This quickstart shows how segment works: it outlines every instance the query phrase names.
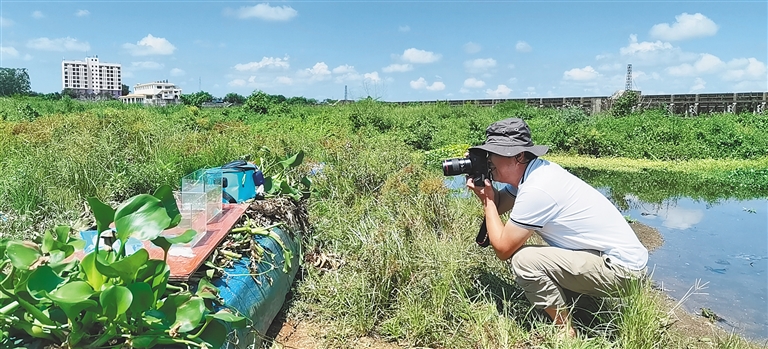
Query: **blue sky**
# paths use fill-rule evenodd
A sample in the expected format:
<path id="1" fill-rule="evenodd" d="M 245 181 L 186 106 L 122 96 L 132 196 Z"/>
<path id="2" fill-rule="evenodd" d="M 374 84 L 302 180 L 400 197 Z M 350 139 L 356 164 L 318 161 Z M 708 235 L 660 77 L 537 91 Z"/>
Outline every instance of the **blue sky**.
<path id="1" fill-rule="evenodd" d="M 1 1 L 0 6 L 0 67 L 27 67 L 35 92 L 61 91 L 61 59 L 80 60 L 96 55 L 104 62 L 123 64 L 123 83 L 129 85 L 166 79 L 179 85 L 185 94 L 203 90 L 220 97 L 232 91 L 246 96 L 257 89 L 270 93 L 319 99 L 343 99 L 345 85 L 351 100 L 371 96 L 389 101 L 576 96 L 605 96 L 624 88 L 627 64 L 633 64 L 634 87 L 646 94 L 768 91 L 768 1 L 665 2 L 661 1 L 290 1 L 255 2 L 251 1 Z"/>

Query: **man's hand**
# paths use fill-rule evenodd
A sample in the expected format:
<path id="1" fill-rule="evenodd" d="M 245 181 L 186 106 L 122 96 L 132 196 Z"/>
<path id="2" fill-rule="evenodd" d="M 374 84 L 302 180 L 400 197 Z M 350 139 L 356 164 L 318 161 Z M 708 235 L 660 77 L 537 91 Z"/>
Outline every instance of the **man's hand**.
<path id="1" fill-rule="evenodd" d="M 466 186 L 475 193 L 475 194 L 480 200 L 483 206 L 490 205 L 496 206 L 496 191 L 492 184 L 490 180 L 486 179 L 484 187 L 479 187 L 475 186 L 472 178 L 467 178 Z"/>

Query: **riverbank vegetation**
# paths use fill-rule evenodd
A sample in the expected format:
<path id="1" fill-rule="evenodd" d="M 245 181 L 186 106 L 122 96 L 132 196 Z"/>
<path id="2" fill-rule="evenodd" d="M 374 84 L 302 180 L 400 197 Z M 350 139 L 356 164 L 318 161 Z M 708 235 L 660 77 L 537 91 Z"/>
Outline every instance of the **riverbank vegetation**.
<path id="1" fill-rule="evenodd" d="M 530 307 L 504 265 L 486 250 L 477 248 L 473 240 L 483 212 L 474 198 L 457 195 L 443 185 L 440 160 L 461 156 L 468 145 L 481 143 L 488 124 L 510 116 L 522 116 L 531 126 L 535 143 L 552 146 L 549 157 L 596 186 L 610 186 L 615 196 L 630 193 L 652 203 L 680 195 L 707 200 L 766 197 L 768 183 L 768 114 L 716 114 L 693 117 L 674 116 L 660 110 L 618 116 L 607 114 L 589 116 L 579 109 L 541 110 L 509 102 L 490 109 L 468 105 L 453 108 L 444 104 L 401 106 L 366 100 L 341 105 L 306 106 L 275 102 L 256 91 L 241 107 L 209 109 L 192 106 L 146 107 L 110 102 L 84 103 L 67 99 L 52 101 L 29 97 L 0 99 L 0 232 L 4 238 L 30 239 L 59 223 L 84 229 L 94 222 L 84 202 L 92 195 L 109 204 L 168 185 L 177 188 L 180 177 L 199 168 L 216 166 L 250 154 L 251 158 L 304 151 L 304 164 L 291 170 L 311 175 L 313 194 L 307 203 L 312 227 L 306 237 L 307 254 L 338 257 L 336 268 L 317 269 L 307 264 L 286 310 L 290 317 L 307 318 L 327 325 L 330 333 L 323 339 L 328 347 L 346 347 L 355 337 L 372 336 L 403 345 L 460 348 L 542 347 L 555 348 L 659 348 L 715 345 L 721 348 L 742 348 L 753 345 L 736 336 L 712 334 L 708 341 L 676 332 L 670 306 L 649 282 L 640 284 L 623 302 L 612 301 L 601 308 L 593 325 L 581 327 L 582 337 L 576 340 L 560 340 Z"/>

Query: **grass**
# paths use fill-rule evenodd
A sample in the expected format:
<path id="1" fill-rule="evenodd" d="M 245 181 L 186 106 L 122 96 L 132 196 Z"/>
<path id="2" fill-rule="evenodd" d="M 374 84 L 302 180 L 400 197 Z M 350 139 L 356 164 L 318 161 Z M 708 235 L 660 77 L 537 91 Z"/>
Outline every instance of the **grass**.
<path id="1" fill-rule="evenodd" d="M 696 340 L 669 330 L 666 320 L 670 307 L 648 283 L 640 283 L 620 302 L 609 302 L 597 314 L 601 325 L 575 340 L 560 339 L 516 287 L 505 263 L 496 259 L 492 252 L 477 247 L 473 241 L 483 213 L 474 198 L 454 194 L 442 185 L 444 178 L 434 162 L 461 154 L 467 145 L 481 141 L 487 124 L 515 113 L 529 120 L 539 143 L 554 144 L 548 158 L 563 165 L 596 186 L 609 185 L 617 196 L 631 191 L 647 202 L 680 195 L 717 200 L 724 197 L 761 197 L 766 180 L 762 173 L 768 166 L 768 158 L 750 155 L 754 148 L 766 153 L 762 115 L 752 120 L 742 116 L 720 115 L 709 121 L 650 115 L 660 122 L 658 130 L 641 123 L 646 114 L 616 120 L 579 114 L 573 111 L 433 106 L 393 106 L 367 101 L 336 107 L 292 107 L 275 114 L 254 114 L 238 109 L 211 110 L 183 107 L 145 108 L 115 104 L 88 104 L 71 101 L 51 102 L 20 99 L 0 99 L 0 213 L 0 233 L 3 237 L 30 238 L 55 224 L 85 225 L 89 220 L 84 198 L 94 195 L 109 203 L 168 184 L 176 187 L 181 176 L 203 167 L 216 166 L 250 153 L 252 160 L 269 154 L 291 154 L 304 149 L 306 161 L 295 171 L 304 172 L 321 164 L 323 171 L 313 177 L 314 194 L 308 203 L 313 230 L 305 249 L 337 254 L 346 261 L 342 269 L 326 272 L 307 267 L 295 287 L 290 316 L 310 318 L 328 325 L 327 347 L 349 347 L 351 339 L 370 335 L 411 347 L 474 348 L 685 348 Z M 685 148 L 698 149 L 703 145 L 695 136 L 702 129 L 709 133 L 715 121 L 748 134 L 730 153 L 704 152 L 704 159 Z M 711 335 L 712 346 L 738 349 L 750 345 L 737 336 Z M 671 127 L 683 133 L 671 143 L 650 143 L 648 137 L 672 137 Z M 25 115 L 16 114 L 22 102 L 38 112 L 37 116 L 24 107 Z M 625 136 L 628 146 L 618 147 L 616 140 Z M 665 159 L 663 150 L 676 156 Z"/>

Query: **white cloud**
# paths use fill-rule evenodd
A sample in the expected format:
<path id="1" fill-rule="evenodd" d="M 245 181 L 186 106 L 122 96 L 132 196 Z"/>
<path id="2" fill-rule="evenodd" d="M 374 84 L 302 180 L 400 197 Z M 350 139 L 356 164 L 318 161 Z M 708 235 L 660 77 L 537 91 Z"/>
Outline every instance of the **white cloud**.
<path id="1" fill-rule="evenodd" d="M 474 73 L 487 71 L 489 69 L 496 67 L 497 63 L 493 58 L 485 58 L 483 59 L 477 59 L 465 61 L 464 65 L 467 71 Z"/>
<path id="2" fill-rule="evenodd" d="M 763 87 L 768 78 L 766 75 L 766 64 L 754 58 L 740 58 L 732 60 L 727 63 L 727 70 L 723 76 L 723 80 L 731 81 L 754 80 L 763 82 Z"/>
<path id="3" fill-rule="evenodd" d="M 13 47 L 7 46 L 0 46 L 0 53 L 2 53 L 2 55 L 6 57 L 15 58 L 19 56 L 19 52 Z"/>
<path id="4" fill-rule="evenodd" d="M 303 70 L 299 72 L 299 75 L 303 77 L 309 77 L 311 81 L 321 81 L 326 79 L 330 77 L 331 72 L 328 68 L 327 64 L 323 62 L 317 62 L 312 68 L 308 68 Z"/>
<path id="5" fill-rule="evenodd" d="M 478 44 L 473 42 L 469 42 L 465 44 L 464 44 L 463 48 L 466 53 L 473 54 L 478 52 L 482 49 L 481 45 Z"/>
<path id="6" fill-rule="evenodd" d="M 700 78 L 696 78 L 694 81 L 694 85 L 690 88 L 690 92 L 701 91 L 699 90 L 704 90 L 707 82 Z"/>
<path id="7" fill-rule="evenodd" d="M 687 229 L 700 222 L 704 215 L 703 210 L 696 210 L 674 207 L 669 209 L 665 212 L 660 212 L 660 217 L 664 220 L 662 225 L 669 228 L 683 230 Z"/>
<path id="8" fill-rule="evenodd" d="M 401 57 L 402 60 L 411 63 L 432 63 L 438 61 L 442 56 L 429 51 L 421 50 L 414 48 L 406 49 Z"/>
<path id="9" fill-rule="evenodd" d="M 170 70 L 170 75 L 176 77 L 183 76 L 187 73 L 185 71 L 179 68 L 174 68 Z"/>
<path id="10" fill-rule="evenodd" d="M 246 86 L 247 82 L 245 80 L 241 79 L 235 79 L 231 81 L 227 84 L 231 87 L 241 87 Z"/>
<path id="11" fill-rule="evenodd" d="M 620 53 L 623 55 L 634 55 L 632 54 L 651 52 L 657 51 L 670 50 L 674 48 L 670 43 L 658 41 L 654 42 L 637 42 L 637 34 L 630 34 L 630 42 L 628 46 L 620 48 Z"/>
<path id="12" fill-rule="evenodd" d="M 601 75 L 590 66 L 587 66 L 583 68 L 575 68 L 567 71 L 563 73 L 563 78 L 567 80 L 583 81 L 592 80 L 600 76 Z"/>
<path id="13" fill-rule="evenodd" d="M 716 35 L 719 27 L 710 19 L 700 13 L 692 14 L 684 13 L 675 17 L 677 21 L 671 25 L 667 23 L 655 24 L 650 31 L 650 36 L 663 40 L 672 41 L 676 41 L 699 37 Z"/>
<path id="14" fill-rule="evenodd" d="M 75 14 L 75 16 L 80 17 L 84 17 L 90 15 L 90 12 L 87 10 L 79 9 Z"/>
<path id="15" fill-rule="evenodd" d="M 275 79 L 275 83 L 286 85 L 292 85 L 294 80 L 289 77 L 284 76 L 280 76 Z"/>
<path id="16" fill-rule="evenodd" d="M 161 69 L 165 66 L 163 64 L 152 61 L 142 61 L 140 62 L 132 62 L 131 64 L 132 68 L 138 69 L 141 70 L 150 70 Z"/>
<path id="17" fill-rule="evenodd" d="M 136 56 L 159 55 L 169 55 L 173 53 L 176 48 L 165 38 L 155 37 L 149 33 L 148 35 L 136 43 L 137 44 L 126 43 L 121 46 L 125 49 L 128 50 L 131 55 Z"/>
<path id="18" fill-rule="evenodd" d="M 440 91 L 445 89 L 445 83 L 437 81 L 429 85 L 427 81 L 422 77 L 418 78 L 420 79 L 414 81 L 410 81 L 410 87 L 417 90 L 421 89 L 425 89 L 431 91 Z"/>
<path id="19" fill-rule="evenodd" d="M 435 82 L 431 85 L 425 88 L 428 90 L 433 91 L 440 91 L 445 89 L 445 84 L 442 82 L 438 81 L 436 82 Z"/>
<path id="20" fill-rule="evenodd" d="M 610 64 L 605 64 L 598 67 L 599 71 L 619 71 L 624 69 L 625 67 L 623 64 L 619 63 L 612 63 Z"/>
<path id="21" fill-rule="evenodd" d="M 469 78 L 464 81 L 463 86 L 467 88 L 481 88 L 485 86 L 485 82 L 484 81 L 473 78 Z"/>
<path id="22" fill-rule="evenodd" d="M 3 17 L 0 17 L 0 27 L 9 27 L 13 25 L 15 23 L 11 20 Z"/>
<path id="23" fill-rule="evenodd" d="M 685 63 L 680 65 L 666 68 L 667 74 L 674 76 L 693 76 L 696 74 L 696 70 L 693 65 Z"/>
<path id="24" fill-rule="evenodd" d="M 288 61 L 289 57 L 285 56 L 287 57 L 282 58 L 268 57 L 263 57 L 261 61 L 257 62 L 251 62 L 244 64 L 236 64 L 233 68 L 239 71 L 256 71 L 263 68 L 280 69 L 286 69 L 290 66 Z"/>
<path id="25" fill-rule="evenodd" d="M 382 68 L 383 73 L 401 72 L 405 72 L 413 70 L 413 66 L 410 64 L 390 64 L 389 66 Z"/>
<path id="26" fill-rule="evenodd" d="M 487 96 L 493 98 L 497 98 L 508 97 L 512 91 L 510 88 L 505 85 L 501 84 L 503 85 L 498 85 L 496 89 L 495 90 L 487 89 L 486 92 Z"/>
<path id="27" fill-rule="evenodd" d="M 69 37 L 63 38 L 50 39 L 46 37 L 34 39 L 28 41 L 26 47 L 34 49 L 48 51 L 56 51 L 60 52 L 71 51 L 79 51 L 84 52 L 90 50 L 90 45 L 86 42 L 81 42 L 75 39 Z"/>
<path id="28" fill-rule="evenodd" d="M 532 48 L 527 42 L 523 41 L 518 41 L 515 47 L 516 51 L 521 52 L 531 52 L 532 50 Z"/>
<path id="29" fill-rule="evenodd" d="M 403 26 L 399 26 L 398 28 L 398 31 L 403 32 L 408 32 L 410 31 L 410 27 L 407 25 Z"/>
<path id="30" fill-rule="evenodd" d="M 347 65 L 343 65 L 335 68 L 331 71 L 335 74 L 344 74 L 355 73 L 356 71 L 354 67 L 354 66 Z"/>
<path id="31" fill-rule="evenodd" d="M 224 13 L 229 14 L 241 19 L 256 18 L 269 21 L 287 21 L 297 16 L 298 12 L 289 6 L 277 6 L 273 7 L 265 3 L 264 3 L 253 6 L 242 7 L 235 11 L 227 9 Z"/>
<path id="32" fill-rule="evenodd" d="M 381 79 L 378 74 L 378 72 L 373 72 L 371 73 L 365 73 L 363 76 L 364 79 L 376 83 L 381 81 Z"/>
<path id="33" fill-rule="evenodd" d="M 725 66 L 725 63 L 716 56 L 706 53 L 701 55 L 701 57 L 694 65 L 697 70 L 702 73 L 707 73 L 719 71 L 721 69 Z"/>
<path id="34" fill-rule="evenodd" d="M 414 89 L 422 89 L 426 87 L 428 85 L 427 84 L 426 80 L 422 77 L 421 76 L 418 80 L 414 81 L 410 81 L 410 87 Z"/>
<path id="35" fill-rule="evenodd" d="M 37 10 L 32 12 L 31 16 L 36 19 L 41 19 L 45 17 L 45 15 L 40 11 Z"/>

